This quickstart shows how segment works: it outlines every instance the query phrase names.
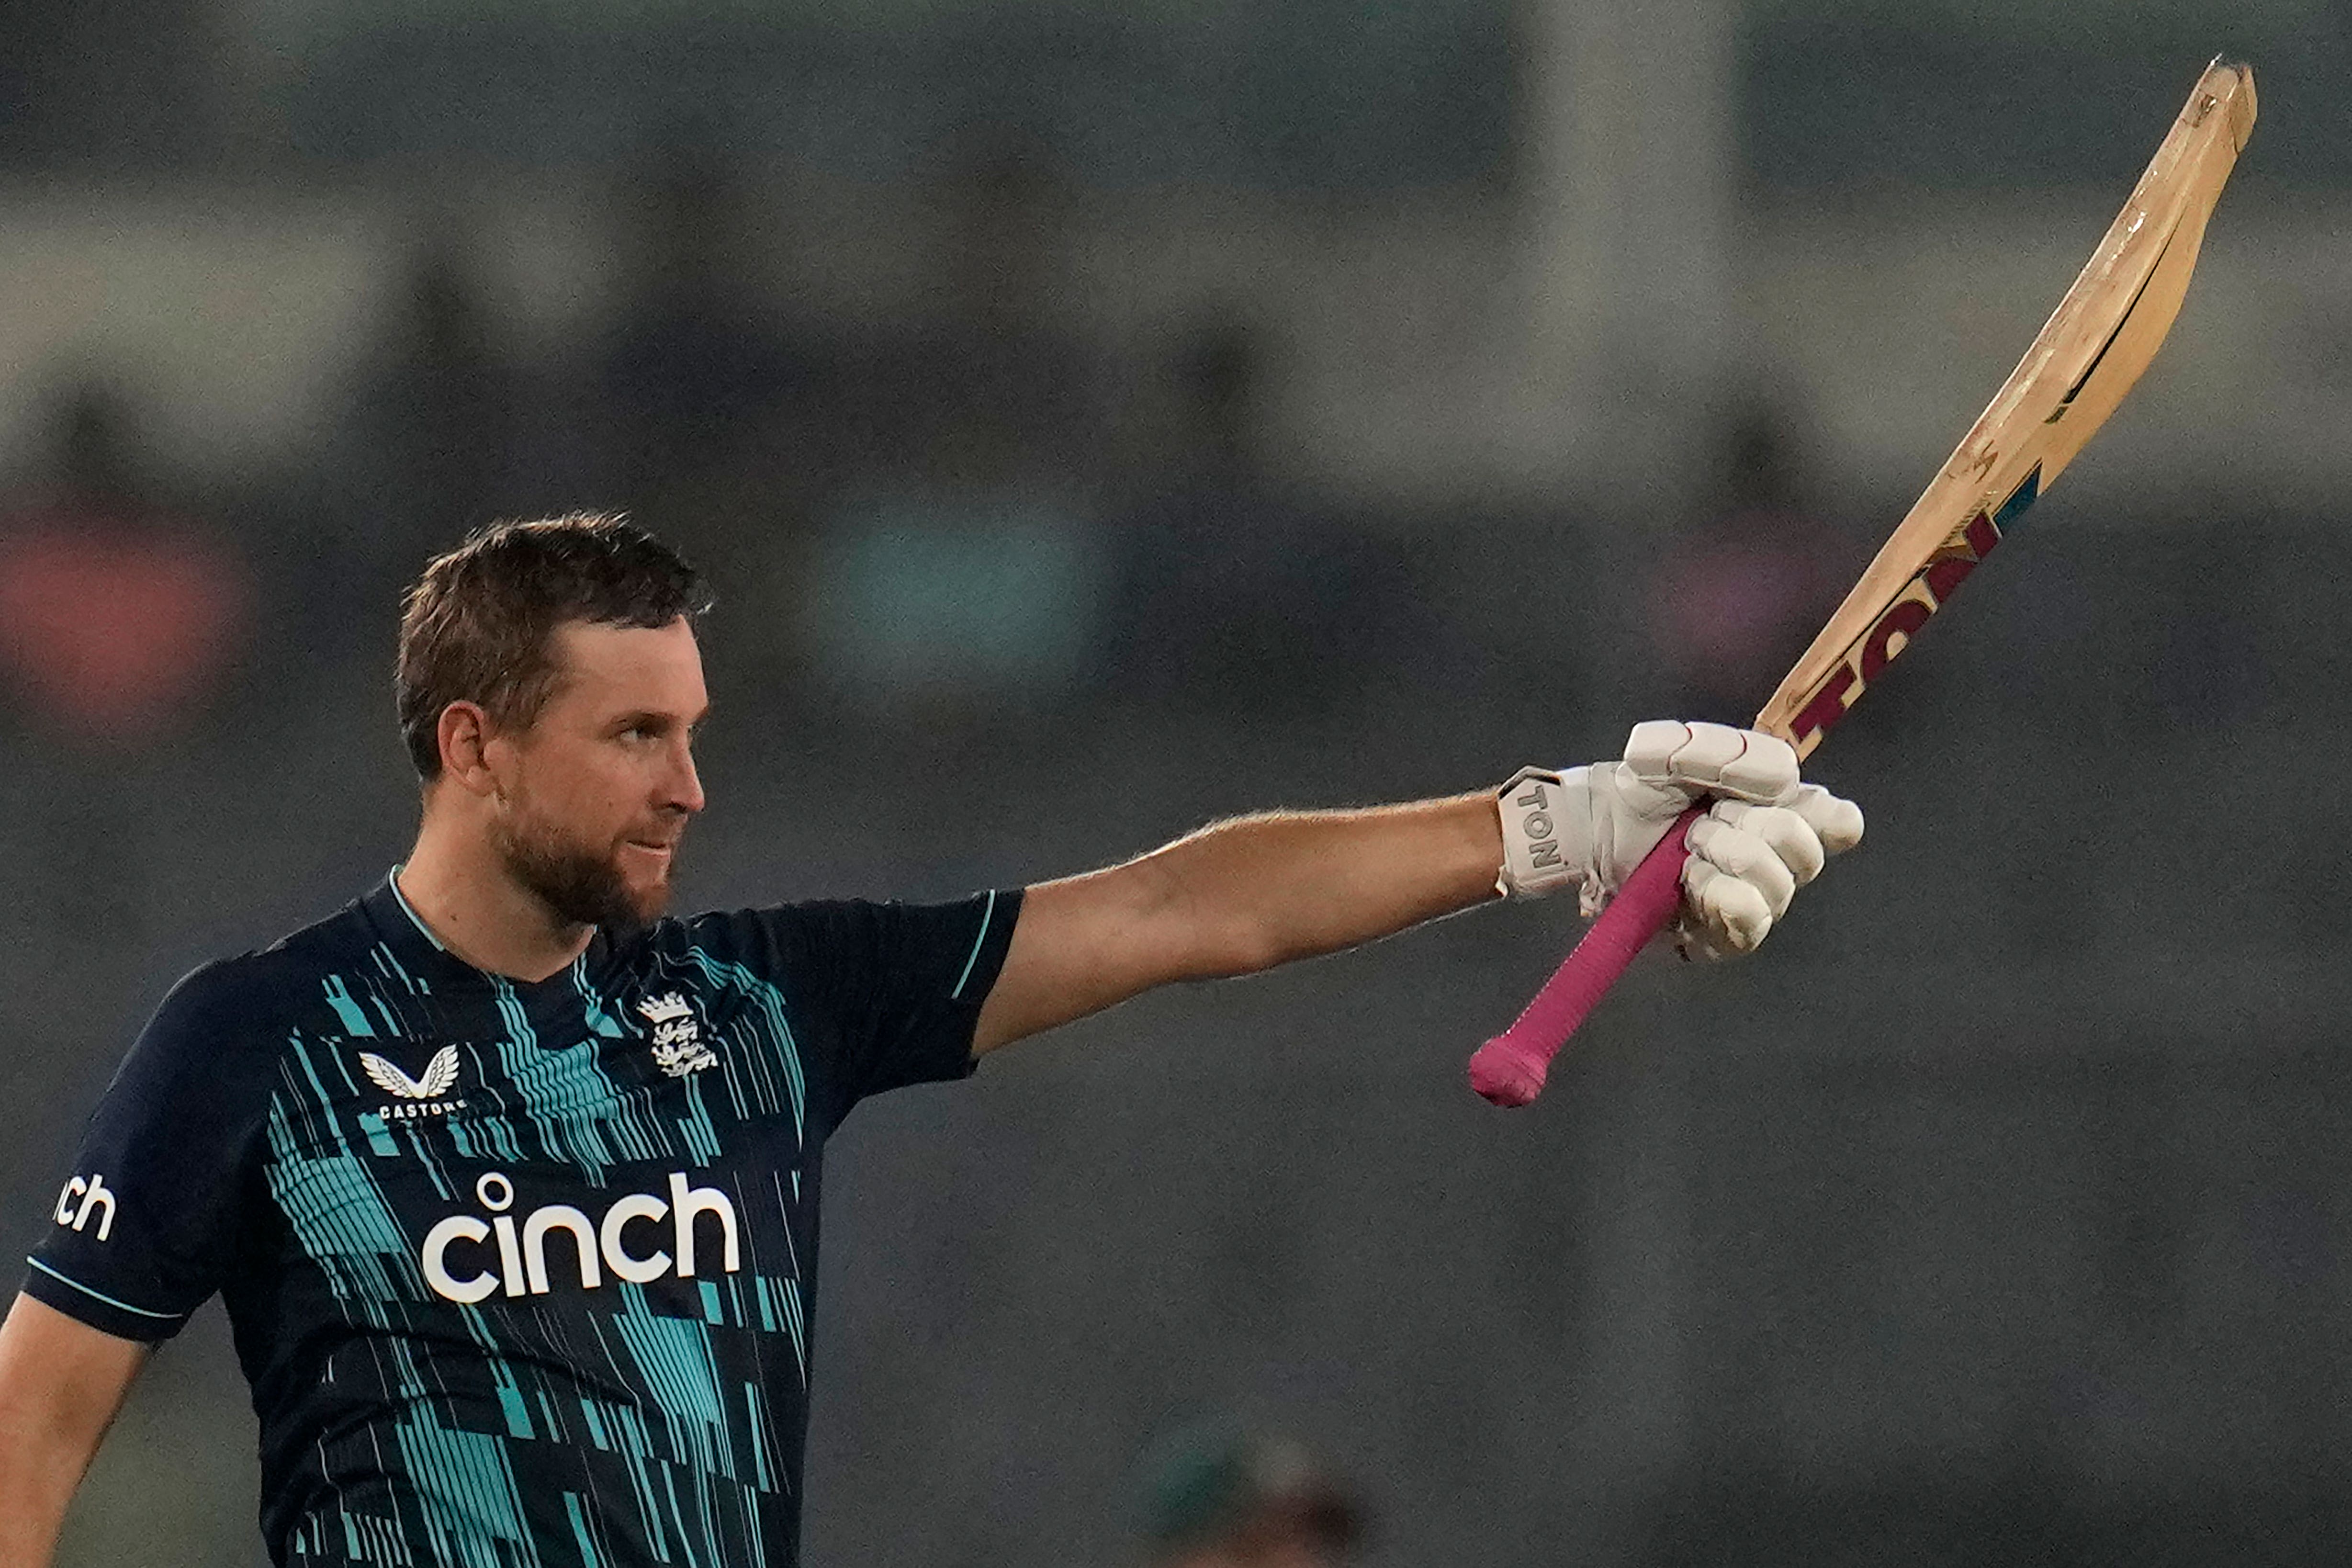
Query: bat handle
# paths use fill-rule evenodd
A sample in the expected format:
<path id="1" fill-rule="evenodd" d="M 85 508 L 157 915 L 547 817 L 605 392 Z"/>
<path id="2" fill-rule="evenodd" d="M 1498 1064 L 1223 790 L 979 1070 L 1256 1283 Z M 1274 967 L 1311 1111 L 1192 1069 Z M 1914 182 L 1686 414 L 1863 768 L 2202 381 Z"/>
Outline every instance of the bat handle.
<path id="1" fill-rule="evenodd" d="M 1494 1104 L 1513 1108 L 1531 1102 L 1543 1089 L 1550 1061 L 1648 942 L 1670 923 L 1681 903 L 1680 881 L 1688 831 L 1706 805 L 1687 809 L 1645 858 L 1513 1024 L 1479 1048 L 1469 1061 L 1469 1080 L 1475 1092 Z"/>

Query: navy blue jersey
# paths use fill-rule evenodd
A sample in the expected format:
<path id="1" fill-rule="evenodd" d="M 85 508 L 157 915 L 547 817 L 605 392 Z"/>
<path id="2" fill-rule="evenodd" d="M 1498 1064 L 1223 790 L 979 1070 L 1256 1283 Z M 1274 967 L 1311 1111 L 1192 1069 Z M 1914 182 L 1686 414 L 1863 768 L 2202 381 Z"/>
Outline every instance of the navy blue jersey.
<path id="1" fill-rule="evenodd" d="M 272 948 L 200 969 L 175 987 L 129 1056 L 97 1110 L 26 1285 L 35 1298 L 110 1334 L 144 1341 L 168 1337 L 216 1289 L 223 1295 L 260 1423 L 264 1535 L 278 1564 L 384 1568 L 785 1568 L 796 1556 L 823 1141 L 862 1096 L 969 1073 L 973 1026 L 1018 918 L 1017 891 L 937 906 L 827 902 L 660 921 L 623 942 L 599 937 L 567 971 L 533 984 L 484 973 L 443 950 L 391 882 Z"/>

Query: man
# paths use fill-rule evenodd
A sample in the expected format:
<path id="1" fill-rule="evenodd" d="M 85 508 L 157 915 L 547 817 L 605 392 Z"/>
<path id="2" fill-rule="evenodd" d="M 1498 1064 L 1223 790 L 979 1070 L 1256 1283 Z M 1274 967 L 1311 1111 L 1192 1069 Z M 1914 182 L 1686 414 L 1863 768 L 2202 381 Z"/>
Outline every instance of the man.
<path id="1" fill-rule="evenodd" d="M 42 1568 L 73 1491 L 148 1351 L 221 1291 L 261 1423 L 264 1532 L 274 1562 L 308 1568 L 470 1568 L 788 1564 L 795 1559 L 822 1142 L 858 1099 L 904 1084 L 964 1076 L 979 1055 L 1169 982 L 1241 973 L 1358 943 L 1497 896 L 1571 885 L 1597 902 L 1699 795 L 1727 796 L 1694 831 L 1685 940 L 1706 953 L 1750 949 L 1830 852 L 1860 837 L 1859 812 L 1798 779 L 1785 743 L 1717 726 L 1643 725 L 1625 761 L 1537 779 L 1557 802 L 1538 823 L 1486 792 L 1373 810 L 1263 816 L 1215 825 L 1122 867 L 933 908 L 834 902 L 663 919 L 681 834 L 705 803 L 690 745 L 708 705 L 692 623 L 704 605 L 695 574 L 663 545 L 618 520 L 576 517 L 488 529 L 431 564 L 406 599 L 396 679 L 399 717 L 423 786 L 422 826 L 407 861 L 355 904 L 268 949 L 197 970 L 166 998 L 100 1103 L 0 1340 L 0 1568 Z"/>

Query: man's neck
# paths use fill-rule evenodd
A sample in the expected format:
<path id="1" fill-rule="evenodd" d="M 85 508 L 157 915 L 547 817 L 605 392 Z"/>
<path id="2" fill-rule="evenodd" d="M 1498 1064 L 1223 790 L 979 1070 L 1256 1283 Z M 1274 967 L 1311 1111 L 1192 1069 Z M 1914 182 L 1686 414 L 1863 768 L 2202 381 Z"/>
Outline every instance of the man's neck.
<path id="1" fill-rule="evenodd" d="M 583 953 L 594 935 L 594 927 L 560 921 L 537 896 L 509 879 L 488 847 L 444 830 L 428 819 L 396 879 L 399 892 L 443 947 L 476 969 L 518 980 L 535 983 L 559 973 Z"/>

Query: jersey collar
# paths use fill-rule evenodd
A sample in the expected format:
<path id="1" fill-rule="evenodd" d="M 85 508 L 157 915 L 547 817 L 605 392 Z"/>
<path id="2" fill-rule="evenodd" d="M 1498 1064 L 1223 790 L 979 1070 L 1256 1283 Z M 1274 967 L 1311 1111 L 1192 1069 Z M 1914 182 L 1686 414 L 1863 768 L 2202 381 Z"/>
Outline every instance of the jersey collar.
<path id="1" fill-rule="evenodd" d="M 381 941 L 397 963 L 434 986 L 495 989 L 507 986 L 523 999 L 571 997 L 585 994 L 605 968 L 613 948 L 606 932 L 599 927 L 586 950 L 570 965 L 541 981 L 530 982 L 497 975 L 470 964 L 447 949 L 406 899 L 398 886 L 399 865 L 360 901 Z"/>

